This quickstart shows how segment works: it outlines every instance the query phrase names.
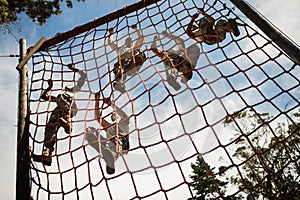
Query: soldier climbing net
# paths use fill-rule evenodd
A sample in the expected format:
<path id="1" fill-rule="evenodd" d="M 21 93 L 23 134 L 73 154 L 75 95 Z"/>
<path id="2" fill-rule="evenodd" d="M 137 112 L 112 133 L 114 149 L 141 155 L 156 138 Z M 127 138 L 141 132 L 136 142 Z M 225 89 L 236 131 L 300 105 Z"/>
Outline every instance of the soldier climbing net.
<path id="1" fill-rule="evenodd" d="M 259 129 L 266 126 L 271 136 L 276 136 L 275 127 L 271 124 L 283 120 L 295 125 L 297 121 L 291 115 L 299 105 L 299 78 L 295 74 L 299 73 L 299 67 L 237 10 L 229 3 L 217 0 L 196 1 L 192 0 L 176 1 L 162 0 L 151 4 L 143 6 L 136 10 L 128 12 L 125 8 L 115 13 L 124 14 L 95 26 L 91 21 L 89 30 L 76 34 L 82 28 L 76 27 L 71 32 L 73 36 L 42 48 L 33 56 L 30 77 L 29 99 L 30 103 L 30 144 L 32 153 L 41 154 L 44 142 L 45 127 L 56 104 L 41 100 L 41 94 L 48 86 L 48 79 L 53 80 L 52 95 L 57 96 L 65 85 L 77 85 L 78 75 L 67 68 L 68 63 L 72 63 L 79 69 L 86 73 L 85 83 L 76 96 L 77 114 L 72 119 L 73 131 L 67 135 L 61 127 L 58 131 L 51 167 L 32 160 L 30 167 L 31 177 L 31 193 L 34 199 L 181 199 L 196 198 L 195 183 L 208 177 L 212 179 L 215 186 L 214 198 L 245 196 L 255 197 L 254 189 L 269 176 L 275 185 L 277 174 L 287 170 L 292 165 L 299 166 L 299 154 L 296 158 L 291 155 L 291 151 L 283 142 L 297 133 L 291 132 L 284 138 L 277 138 L 277 143 L 281 143 L 290 160 L 276 171 L 265 168 L 258 172 L 263 174 L 261 180 L 250 186 L 246 181 L 245 167 L 249 167 L 248 161 L 255 157 L 265 166 L 264 153 L 255 150 L 255 145 L 251 139 Z M 130 145 L 128 153 L 119 156 L 115 163 L 115 174 L 107 174 L 104 161 L 86 139 L 88 127 L 97 128 L 101 135 L 105 133 L 95 117 L 95 93 L 99 92 L 103 118 L 110 122 L 109 116 L 119 108 L 126 113 L 130 122 L 128 134 Z M 174 42 L 160 34 L 165 30 L 183 39 L 186 46 L 197 44 L 200 49 L 200 56 L 194 70 L 192 79 L 185 83 L 180 83 L 180 89 L 176 90 L 168 84 L 164 64 L 150 49 L 155 35 L 159 35 L 158 48 L 167 50 L 174 47 Z M 113 85 L 115 77 L 114 66 L 119 56 L 108 45 L 109 28 L 114 27 L 114 38 L 120 47 L 129 35 L 136 42 L 137 36 L 131 25 L 137 25 L 144 37 L 144 42 L 141 48 L 147 58 L 136 75 L 126 77 L 124 92 L 116 91 Z M 202 8 L 216 19 L 234 18 L 239 24 L 240 35 L 236 37 L 229 33 L 224 41 L 211 45 L 197 43 L 186 35 L 185 31 L 193 15 L 197 12 L 198 8 Z M 242 129 L 246 124 L 240 124 L 233 116 L 237 113 L 245 113 L 249 110 L 255 113 L 271 113 L 268 124 L 263 123 L 252 129 Z M 208 165 L 215 167 L 227 166 L 223 172 L 223 177 L 233 175 L 243 181 L 240 187 L 232 185 L 224 192 L 216 180 L 221 173 L 210 169 Z M 236 159 L 234 155 L 238 143 L 242 138 L 252 150 L 253 155 L 243 160 Z M 207 172 L 196 180 L 191 179 L 192 170 L 191 165 L 199 155 L 204 164 Z M 234 138 L 234 131 L 224 126 L 224 122 L 230 118 L 240 134 Z M 111 108 L 103 102 L 108 96 L 116 106 Z M 50 41 L 55 41 L 59 34 Z"/>

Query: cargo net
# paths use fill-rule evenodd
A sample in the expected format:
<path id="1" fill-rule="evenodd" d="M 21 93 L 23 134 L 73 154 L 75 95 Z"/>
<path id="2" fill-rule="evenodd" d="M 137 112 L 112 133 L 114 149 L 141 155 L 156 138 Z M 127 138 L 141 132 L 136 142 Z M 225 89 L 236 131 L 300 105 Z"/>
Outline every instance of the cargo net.
<path id="1" fill-rule="evenodd" d="M 285 198 L 299 196 L 299 66 L 292 61 L 236 9 L 230 4 L 225 4 L 221 1 L 170 1 L 164 0 L 148 5 L 128 14 L 124 7 L 124 15 L 39 51 L 33 56 L 29 94 L 30 108 L 31 194 L 34 199 L 204 199 Z M 216 21 L 211 21 L 210 16 Z"/>

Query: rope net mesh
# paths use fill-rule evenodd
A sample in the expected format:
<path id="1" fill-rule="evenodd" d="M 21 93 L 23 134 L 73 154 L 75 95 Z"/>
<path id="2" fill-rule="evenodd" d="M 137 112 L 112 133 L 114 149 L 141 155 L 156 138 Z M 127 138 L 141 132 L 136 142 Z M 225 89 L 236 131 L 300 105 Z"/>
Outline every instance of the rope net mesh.
<path id="1" fill-rule="evenodd" d="M 34 199 L 181 199 L 196 198 L 197 194 L 194 187 L 197 182 L 210 178 L 215 188 L 210 197 L 218 199 L 244 197 L 248 195 L 254 198 L 259 187 L 268 179 L 276 188 L 278 175 L 290 170 L 294 181 L 299 181 L 298 173 L 290 169 L 299 168 L 299 153 L 286 143 L 300 131 L 287 131 L 284 136 L 278 137 L 278 124 L 281 124 L 282 130 L 288 130 L 289 125 L 297 125 L 299 121 L 294 113 L 298 111 L 299 99 L 299 67 L 291 60 L 236 9 L 230 3 L 216 0 L 195 1 L 191 0 L 181 1 L 162 0 L 127 14 L 116 19 L 39 51 L 33 56 L 29 94 L 30 108 L 30 144 L 32 154 L 41 155 L 45 144 L 45 129 L 58 103 L 43 100 L 41 96 L 49 85 L 48 79 L 52 80 L 53 85 L 49 93 L 57 98 L 66 86 L 75 86 L 80 84 L 80 74 L 69 69 L 68 64 L 73 63 L 75 68 L 85 73 L 83 85 L 73 98 L 77 108 L 71 122 L 72 128 L 71 133 L 67 134 L 66 127 L 57 119 L 60 128 L 56 132 L 50 166 L 31 160 L 31 173 L 32 195 Z M 198 12 L 198 8 L 202 8 L 216 20 L 233 18 L 238 22 L 240 35 L 236 37 L 231 33 L 227 33 L 224 41 L 211 45 L 197 42 L 186 35 L 186 31 L 193 15 Z M 165 67 L 166 56 L 162 59 L 153 52 L 154 36 L 158 36 L 157 49 L 166 50 L 179 48 L 174 40 L 165 36 L 164 31 L 181 38 L 186 47 L 196 45 L 200 50 L 200 55 L 194 66 L 192 78 L 185 82 L 184 74 L 175 71 L 176 65 L 170 61 L 171 68 Z M 117 46 L 122 47 L 129 36 L 137 43 L 139 37 L 131 25 L 137 25 L 144 38 L 140 51 L 145 54 L 145 60 L 138 70 L 135 68 L 121 73 L 122 92 L 116 88 L 116 64 L 122 59 L 108 44 L 109 28 L 113 27 L 113 39 Z M 107 173 L 107 163 L 103 156 L 103 146 L 109 142 L 115 145 L 113 152 L 118 156 L 114 163 L 115 173 Z M 273 167 L 266 154 L 274 153 L 277 144 L 281 144 L 281 154 L 285 154 L 288 160 L 279 167 Z M 195 163 L 197 156 L 203 162 L 206 172 L 196 180 L 191 178 L 192 170 L 191 163 Z M 229 183 L 225 192 L 217 179 L 228 180 L 228 177 L 234 177 L 240 185 Z M 120 123 L 127 122 L 127 130 L 122 132 L 123 127 L 115 126 L 114 133 L 110 135 L 107 130 L 113 123 Z M 250 156 L 236 157 L 239 145 L 249 148 Z M 250 184 L 246 173 L 254 169 L 261 176 Z M 172 70 L 177 78 L 177 89 L 171 85 L 167 75 Z M 130 145 L 127 152 L 123 153 L 124 138 L 128 138 Z M 119 114 L 115 122 L 110 118 L 113 113 Z M 264 133 L 260 140 L 256 139 L 260 131 Z M 94 134 L 95 141 L 89 140 L 89 134 Z M 94 113 L 100 111 L 101 117 L 97 118 Z M 252 119 L 260 119 L 262 123 L 255 123 Z M 223 171 L 217 170 L 220 166 L 226 166 Z M 103 126 L 103 121 L 108 122 L 108 127 Z M 268 120 L 264 115 L 259 113 L 268 113 Z M 107 98 L 111 101 L 111 105 L 107 103 Z M 100 107 L 94 107 L 97 101 Z M 95 100 L 95 93 L 100 97 Z M 256 163 L 257 168 L 250 165 Z M 201 13 L 196 22 L 202 17 Z M 273 142 L 268 145 L 272 137 Z"/>

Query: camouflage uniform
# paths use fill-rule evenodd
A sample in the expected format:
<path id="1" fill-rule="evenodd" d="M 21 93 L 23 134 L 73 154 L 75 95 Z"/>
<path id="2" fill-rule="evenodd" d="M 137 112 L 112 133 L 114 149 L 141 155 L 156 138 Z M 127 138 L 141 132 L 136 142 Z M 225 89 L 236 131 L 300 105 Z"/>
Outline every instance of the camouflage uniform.
<path id="1" fill-rule="evenodd" d="M 121 77 L 123 79 L 122 81 L 126 80 L 127 76 L 127 75 L 132 76 L 136 74 L 139 70 L 144 62 L 146 58 L 146 57 L 145 53 L 140 51 L 141 50 L 135 50 L 133 56 L 128 48 L 121 48 L 125 50 L 125 53 L 120 57 L 120 61 L 114 64 L 114 68 L 113 71 L 115 75 L 115 79 L 116 81 L 120 81 Z M 135 59 L 135 63 L 134 61 Z"/>
<path id="2" fill-rule="evenodd" d="M 105 129 L 107 137 L 103 137 L 97 129 L 90 127 L 88 128 L 87 133 L 86 140 L 91 144 L 93 148 L 101 154 L 103 149 L 108 148 L 114 153 L 118 152 L 121 154 L 123 154 L 122 150 L 123 151 L 128 151 L 130 147 L 129 142 L 128 131 L 123 131 L 118 125 L 118 139 L 116 136 L 117 131 L 116 128 L 116 123 Z M 102 149 L 99 149 L 98 141 L 99 135 L 100 137 L 101 144 L 100 148 Z M 118 150 L 116 145 L 116 144 L 118 144 Z M 115 155 L 118 156 L 118 154 Z"/>
<path id="3" fill-rule="evenodd" d="M 51 114 L 48 122 L 46 125 L 44 141 L 44 146 L 49 149 L 52 153 L 53 152 L 56 141 L 57 133 L 60 127 L 64 127 L 65 133 L 70 134 L 72 131 L 72 127 L 71 118 L 77 115 L 77 106 L 73 99 L 74 98 L 73 94 L 69 93 L 70 92 L 63 91 L 62 93 L 57 96 L 57 102 L 56 100 L 57 107 L 53 110 Z"/>
<path id="4" fill-rule="evenodd" d="M 200 54 L 200 50 L 198 46 L 196 45 L 192 45 L 186 49 L 187 53 L 185 55 L 185 52 L 179 50 L 179 51 L 170 50 L 166 51 L 163 52 L 163 56 L 162 59 L 165 66 L 170 69 L 171 73 L 176 73 L 173 69 L 173 65 L 177 71 L 182 73 L 186 81 L 190 80 L 192 78 L 193 72 L 192 70 L 194 69 L 197 62 Z"/>
<path id="5" fill-rule="evenodd" d="M 194 36 L 193 39 L 200 43 L 203 42 L 209 45 L 213 45 L 214 44 L 219 43 L 226 39 L 226 32 L 232 32 L 236 36 L 240 35 L 240 33 L 238 29 L 237 24 L 234 19 L 228 19 L 228 21 L 221 19 L 218 20 L 215 25 L 206 17 L 204 17 L 199 19 L 198 25 L 194 25 L 191 31 Z"/>
<path id="6" fill-rule="evenodd" d="M 56 97 L 51 97 L 49 99 L 48 93 L 50 89 L 49 87 L 43 94 L 47 100 L 51 100 L 51 98 L 56 98 L 56 102 L 57 106 L 52 112 L 50 116 L 49 120 L 46 125 L 44 136 L 44 146 L 42 155 L 38 155 L 32 154 L 33 160 L 37 162 L 41 162 L 46 165 L 50 166 L 52 161 L 51 155 L 54 150 L 54 146 L 57 140 L 57 133 L 60 127 L 63 127 L 65 132 L 70 135 L 72 131 L 72 125 L 71 118 L 77 114 L 77 107 L 74 101 L 74 96 L 82 87 L 85 81 L 86 75 L 83 71 L 78 71 L 80 77 L 77 84 L 73 88 L 69 88 L 64 90 Z"/>
<path id="7" fill-rule="evenodd" d="M 114 163 L 118 156 L 119 155 L 127 154 L 130 147 L 129 142 L 129 128 L 130 118 L 119 108 L 115 105 L 112 105 L 112 102 L 108 104 L 116 109 L 116 114 L 121 118 L 118 122 L 115 118 L 113 123 L 109 123 L 106 119 L 102 118 L 99 105 L 99 100 L 97 96 L 95 103 L 95 117 L 98 121 L 100 125 L 106 133 L 106 137 L 102 137 L 97 129 L 89 127 L 87 131 L 86 138 L 85 138 L 94 149 L 99 152 L 100 156 L 105 160 L 106 164 L 106 170 L 108 174 L 113 174 L 115 171 Z M 101 145 L 100 146 L 98 140 L 100 134 Z"/>
<path id="8" fill-rule="evenodd" d="M 125 151 L 129 149 L 130 148 L 129 141 L 128 132 L 129 134 L 129 122 L 127 119 L 128 123 L 127 125 L 127 122 L 123 123 L 118 123 L 118 131 L 117 130 L 117 125 L 116 123 L 112 125 L 106 129 L 107 137 L 108 141 L 107 142 L 108 149 L 109 147 L 113 152 L 117 152 L 116 151 L 122 154 L 122 151 L 125 150 Z M 118 132 L 118 139 L 117 140 L 116 133 Z M 118 148 L 117 150 L 116 144 L 118 144 Z"/>
<path id="9" fill-rule="evenodd" d="M 138 38 L 134 46 L 131 46 L 125 45 L 121 47 L 118 47 L 116 43 L 111 40 L 113 40 L 112 35 L 109 36 L 108 41 L 110 47 L 117 52 L 118 56 L 118 60 L 114 65 L 113 73 L 115 74 L 115 79 L 114 86 L 117 90 L 122 91 L 124 91 L 124 85 L 122 82 L 126 80 L 127 76 L 134 76 L 139 70 L 146 59 L 146 57 L 145 53 L 140 50 L 143 44 L 144 40 L 144 38 L 140 30 L 136 29 L 138 36 Z"/>

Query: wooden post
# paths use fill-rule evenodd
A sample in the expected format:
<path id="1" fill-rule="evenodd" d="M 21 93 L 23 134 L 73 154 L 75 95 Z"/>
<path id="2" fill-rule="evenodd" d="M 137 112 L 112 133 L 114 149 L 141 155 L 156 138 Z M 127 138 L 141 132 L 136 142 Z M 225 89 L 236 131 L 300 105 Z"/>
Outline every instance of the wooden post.
<path id="1" fill-rule="evenodd" d="M 264 20 L 263 16 L 256 11 L 247 3 L 243 0 L 229 0 L 243 13 L 259 28 L 276 44 L 297 64 L 300 65 L 300 49 L 282 34 L 279 32 L 277 28 L 276 28 L 265 19 Z"/>
<path id="2" fill-rule="evenodd" d="M 21 58 L 21 59 L 17 67 L 16 66 L 17 70 L 21 70 L 22 68 L 28 61 L 32 56 L 42 45 L 46 40 L 45 36 L 44 38 L 43 36 L 37 43 L 36 45 L 30 48 L 28 52 L 25 51 L 25 54 L 23 58 Z M 26 45 L 25 43 L 25 47 L 26 49 Z"/>
<path id="3" fill-rule="evenodd" d="M 30 195 L 29 164 L 29 120 L 28 107 L 29 109 L 28 102 L 28 68 L 27 64 L 26 64 L 19 68 L 18 69 L 20 75 L 19 78 L 19 88 L 18 123 L 17 147 L 17 161 L 16 184 L 16 200 L 26 200 L 30 199 Z M 23 59 L 26 55 L 26 39 L 20 39 L 20 58 L 19 62 L 21 63 Z"/>

